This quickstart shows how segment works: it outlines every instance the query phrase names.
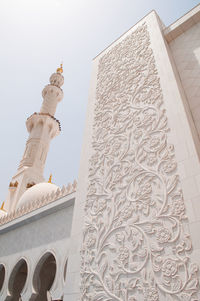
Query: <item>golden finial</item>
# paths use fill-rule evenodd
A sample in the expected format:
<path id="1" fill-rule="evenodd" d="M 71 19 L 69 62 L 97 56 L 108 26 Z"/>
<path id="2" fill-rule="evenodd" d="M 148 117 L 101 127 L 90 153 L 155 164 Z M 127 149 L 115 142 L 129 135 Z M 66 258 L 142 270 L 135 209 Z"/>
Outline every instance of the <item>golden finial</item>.
<path id="1" fill-rule="evenodd" d="M 52 175 L 51 173 L 48 181 L 49 184 L 50 182 L 52 185 Z"/>
<path id="2" fill-rule="evenodd" d="M 57 68 L 57 71 L 56 69 L 57 73 L 63 73 L 63 64 L 61 63 L 59 68 Z"/>
<path id="3" fill-rule="evenodd" d="M 5 202 L 3 202 L 1 207 L 0 210 L 5 211 L 4 208 L 4 206 Z"/>

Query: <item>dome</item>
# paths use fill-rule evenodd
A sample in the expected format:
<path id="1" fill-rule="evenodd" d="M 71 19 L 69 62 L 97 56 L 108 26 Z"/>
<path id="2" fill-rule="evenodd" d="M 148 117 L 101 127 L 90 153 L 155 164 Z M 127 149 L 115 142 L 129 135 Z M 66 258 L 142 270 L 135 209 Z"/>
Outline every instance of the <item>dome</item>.
<path id="1" fill-rule="evenodd" d="M 50 183 L 43 182 L 45 183 L 40 183 L 35 185 L 30 188 L 27 189 L 22 195 L 17 204 L 16 209 L 17 209 L 28 204 L 30 202 L 32 202 L 42 198 L 42 197 L 52 193 L 52 192 L 56 192 L 59 188 L 57 185 Z"/>
<path id="2" fill-rule="evenodd" d="M 7 214 L 7 212 L 3 210 L 0 209 L 0 218 L 5 217 Z"/>

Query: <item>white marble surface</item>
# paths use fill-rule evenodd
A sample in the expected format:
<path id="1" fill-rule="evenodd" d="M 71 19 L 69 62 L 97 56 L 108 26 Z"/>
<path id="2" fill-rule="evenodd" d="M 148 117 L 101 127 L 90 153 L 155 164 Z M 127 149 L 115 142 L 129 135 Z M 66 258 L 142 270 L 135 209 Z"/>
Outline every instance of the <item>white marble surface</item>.
<path id="1" fill-rule="evenodd" d="M 163 39 L 162 30 L 155 12 L 152 12 L 116 41 L 96 58 L 93 63 L 92 81 L 90 91 L 86 128 L 81 161 L 77 195 L 74 216 L 72 231 L 72 250 L 69 254 L 69 262 L 67 278 L 68 279 L 65 291 L 64 301 L 72 301 L 83 300 L 89 296 L 94 299 L 96 295 L 95 287 L 93 287 L 93 296 L 89 288 L 84 287 L 86 296 L 81 298 L 80 291 L 80 273 L 79 269 L 80 255 L 79 251 L 82 247 L 84 220 L 84 215 L 87 222 L 89 217 L 85 216 L 84 207 L 87 197 L 89 159 L 94 152 L 92 145 L 93 126 L 94 112 L 94 104 L 96 100 L 97 79 L 98 65 L 102 57 L 109 56 L 115 46 L 119 44 L 145 22 L 147 26 L 150 37 L 153 53 L 162 91 L 164 106 L 170 130 L 167 135 L 167 141 L 175 146 L 175 159 L 177 163 L 177 171 L 180 177 L 188 219 L 186 223 L 183 222 L 183 233 L 188 230 L 193 246 L 193 252 L 189 254 L 191 262 L 200 263 L 199 256 L 199 242 L 198 235 L 199 221 L 200 217 L 197 212 L 194 212 L 193 203 L 198 206 L 199 191 L 197 181 L 200 171 L 200 167 L 198 155 L 199 147 L 198 137 L 196 131 L 184 92 L 183 87 L 181 83 L 169 49 L 165 40 Z M 159 292 L 161 300 L 174 300 L 172 296 L 167 293 Z M 137 295 L 137 300 L 143 300 L 142 296 Z M 119 300 L 115 297 L 110 295 L 111 300 Z M 158 295 L 155 291 L 155 300 L 158 300 Z M 120 59 L 123 60 L 121 56 L 118 61 L 120 65 Z M 123 90 L 125 96 L 127 90 Z M 100 273 L 94 268 L 96 273 Z M 73 250 L 77 250 L 76 254 Z M 120 300 L 124 300 L 122 296 Z M 188 297 L 190 301 L 192 297 Z M 131 49 L 126 50 L 131 52 Z M 174 248 L 176 244 L 174 241 Z M 199 293 L 197 288 L 196 292 Z"/>
<path id="2" fill-rule="evenodd" d="M 29 300 L 31 295 L 34 291 L 33 284 L 33 274 L 40 259 L 45 253 L 50 252 L 55 256 L 57 270 L 55 279 L 51 289 L 51 294 L 53 298 L 58 299 L 62 298 L 64 287 L 64 268 L 68 255 L 69 249 L 71 244 L 70 239 L 71 226 L 73 214 L 73 203 L 64 206 L 64 201 L 69 203 L 71 201 L 64 198 L 63 203 L 60 199 L 60 204 L 54 205 L 56 209 L 52 210 L 49 208 L 40 208 L 35 217 L 33 212 L 31 217 L 24 216 L 24 221 L 19 221 L 19 225 L 17 224 L 10 229 L 8 224 L 6 232 L 6 228 L 0 236 L 0 263 L 5 265 L 6 273 L 4 285 L 0 294 L 0 299 L 4 300 L 9 293 L 8 288 L 9 277 L 14 267 L 20 259 L 24 258 L 26 260 L 28 267 L 28 275 L 26 283 L 22 293 L 22 300 Z M 44 215 L 44 209 L 48 212 Z"/>

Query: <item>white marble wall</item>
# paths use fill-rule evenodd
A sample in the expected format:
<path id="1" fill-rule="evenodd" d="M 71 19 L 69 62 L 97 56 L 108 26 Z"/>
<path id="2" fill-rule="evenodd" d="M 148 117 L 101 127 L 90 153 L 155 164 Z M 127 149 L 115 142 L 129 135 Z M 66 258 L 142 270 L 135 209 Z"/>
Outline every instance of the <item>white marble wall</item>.
<path id="1" fill-rule="evenodd" d="M 169 43 L 170 49 L 172 53 L 181 81 L 183 88 L 185 92 L 194 121 L 199 135 L 200 133 L 200 73 L 200 23 L 197 23 Z"/>
<path id="2" fill-rule="evenodd" d="M 26 283 L 22 293 L 22 300 L 25 301 L 29 300 L 34 291 L 33 282 L 33 275 L 39 261 L 43 255 L 49 252 L 55 256 L 57 269 L 55 279 L 51 289 L 51 295 L 53 300 L 57 300 L 62 298 L 65 283 L 64 276 L 64 268 L 68 257 L 68 253 L 70 246 L 70 236 L 73 211 L 73 205 L 52 212 L 47 215 L 41 214 L 40 218 L 31 221 L 25 222 L 20 226 L 16 226 L 6 232 L 6 227 L 0 237 L 0 264 L 4 264 L 6 272 L 4 284 L 0 294 L 0 300 L 5 300 L 6 296 L 9 295 L 8 288 L 9 279 L 13 269 L 18 262 L 23 258 L 26 260 L 28 267 L 28 274 Z"/>
<path id="3" fill-rule="evenodd" d="M 181 85 L 186 97 L 186 101 L 188 105 L 191 116 L 198 134 L 198 141 L 200 136 L 200 23 L 197 23 L 169 43 L 169 47 L 176 67 L 178 76 L 180 79 Z M 187 136 L 183 135 L 187 147 L 183 148 L 179 150 L 179 158 L 184 152 L 184 148 L 187 152 L 180 162 L 179 167 L 183 185 L 184 193 L 190 222 L 189 225 L 194 250 L 191 256 L 200 264 L 200 241 L 198 232 L 200 227 L 200 167 L 198 155 L 200 148 L 197 141 L 196 151 L 190 144 Z M 183 121 L 181 120 L 181 124 L 183 125 Z M 182 128 L 182 132 L 184 132 L 184 128 Z"/>
<path id="4" fill-rule="evenodd" d="M 197 269 L 200 262 L 200 241 L 198 232 L 200 225 L 200 189 L 199 138 L 196 132 L 200 130 L 198 116 L 200 109 L 198 102 L 200 69 L 199 34 L 199 24 L 194 26 L 170 43 L 169 47 L 162 34 L 162 26 L 155 12 L 152 12 L 143 19 L 94 59 L 91 84 L 75 206 L 63 207 L 59 210 L 49 211 L 48 215 L 41 214 L 39 219 L 27 219 L 27 224 L 23 221 L 20 227 L 15 227 L 15 220 L 9 230 L 3 227 L 0 235 L 0 262 L 6 266 L 6 278 L 0 299 L 5 300 L 10 273 L 17 262 L 23 257 L 27 262 L 29 274 L 22 296 L 22 301 L 27 301 L 33 292 L 32 281 L 34 270 L 41 257 L 48 251 L 54 253 L 58 266 L 56 277 L 51 293 L 53 301 L 63 297 L 64 301 L 114 300 L 123 301 L 151 301 L 200 300 Z M 65 262 L 68 257 L 66 281 L 63 276 Z"/>
<path id="5" fill-rule="evenodd" d="M 70 251 L 67 279 L 64 301 L 91 300 L 125 300 L 129 301 L 154 300 L 193 300 L 192 293 L 196 301 L 200 298 L 198 286 L 197 266 L 200 262 L 200 246 L 198 236 L 200 213 L 198 200 L 200 196 L 199 185 L 200 167 L 197 149 L 199 141 L 194 141 L 195 129 L 180 80 L 169 49 L 163 37 L 156 13 L 152 12 L 109 47 L 94 60 L 85 135 L 83 147 L 72 231 L 72 247 Z M 148 175 L 155 172 L 155 177 L 162 178 L 162 185 L 157 187 L 151 204 L 145 207 L 138 205 L 144 201 L 144 197 L 136 199 L 142 185 L 142 174 L 148 171 Z M 156 143 L 153 139 L 151 146 L 147 146 L 148 135 L 158 138 L 155 133 L 163 135 L 157 146 L 160 152 L 150 149 Z M 152 193 L 154 183 L 150 180 L 144 188 L 146 197 Z M 163 184 L 168 189 L 167 198 L 164 192 L 158 191 Z M 137 242 L 144 252 L 134 253 Z M 150 111 L 156 109 L 157 123 L 151 115 Z M 146 81 L 153 88 L 150 92 L 145 86 Z M 142 143 L 137 143 L 134 139 L 142 139 Z M 186 207 L 187 220 L 185 217 L 184 202 Z M 172 144 L 176 150 L 174 157 Z M 164 174 L 160 166 L 165 166 Z M 158 167 L 156 160 L 161 160 Z M 137 115 L 137 109 L 140 113 L 145 115 Z M 147 228 L 141 230 L 145 223 Z M 138 168 L 138 160 L 142 162 Z M 140 231 L 141 239 L 137 238 Z M 132 96 L 138 88 L 138 93 Z M 130 180 L 131 174 L 135 180 Z M 159 202 L 163 204 L 161 210 Z M 163 100 L 163 106 L 159 105 Z"/>

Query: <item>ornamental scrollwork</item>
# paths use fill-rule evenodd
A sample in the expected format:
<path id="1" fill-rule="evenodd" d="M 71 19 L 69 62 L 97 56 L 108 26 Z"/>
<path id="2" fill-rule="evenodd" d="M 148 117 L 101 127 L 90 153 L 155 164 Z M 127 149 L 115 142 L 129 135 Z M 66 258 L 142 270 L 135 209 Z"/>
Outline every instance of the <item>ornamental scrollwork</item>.
<path id="1" fill-rule="evenodd" d="M 168 143 L 168 127 L 166 113 L 163 107 L 163 99 L 154 57 L 150 44 L 150 38 L 146 24 L 143 24 L 100 58 L 98 70 L 92 142 L 92 154 L 89 166 L 89 184 L 87 198 L 85 206 L 85 222 L 82 247 L 81 284 L 82 296 L 81 301 L 140 301 L 179 300 L 190 301 L 198 300 L 197 294 L 199 289 L 197 265 L 190 262 L 191 242 L 186 226 L 186 218 L 184 202 L 178 176 L 176 172 L 177 166 L 174 154 L 174 146 Z"/>

